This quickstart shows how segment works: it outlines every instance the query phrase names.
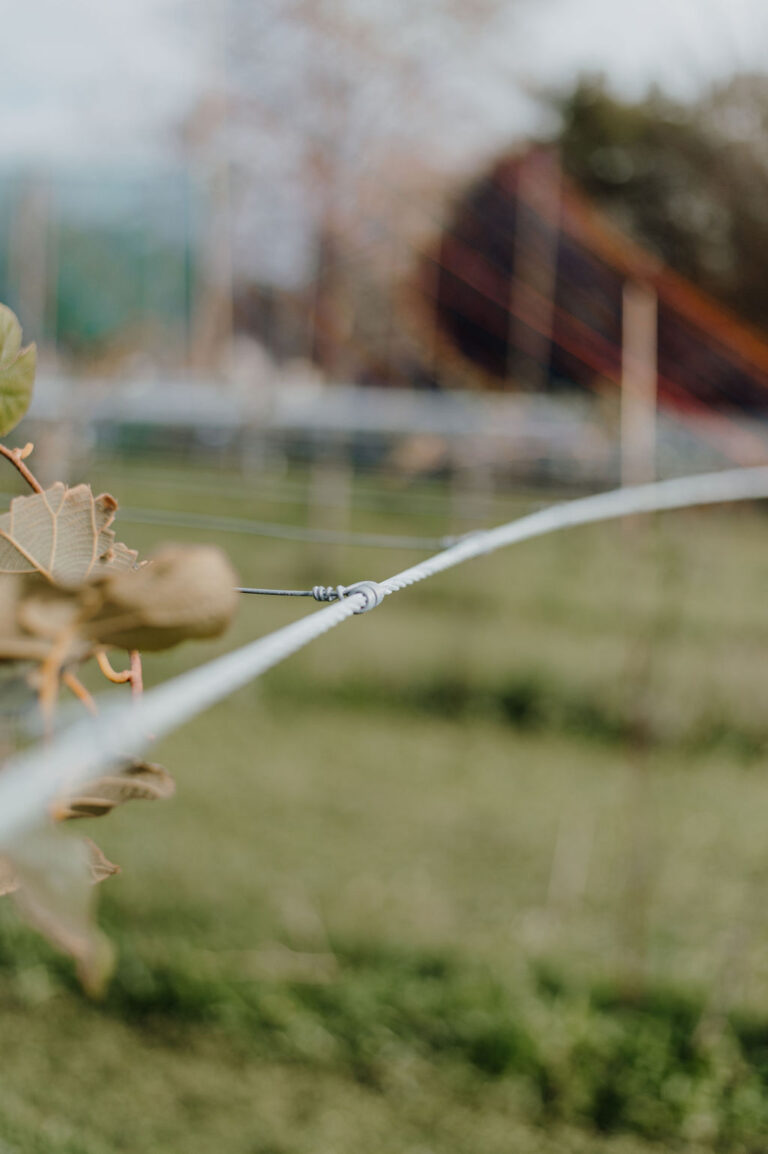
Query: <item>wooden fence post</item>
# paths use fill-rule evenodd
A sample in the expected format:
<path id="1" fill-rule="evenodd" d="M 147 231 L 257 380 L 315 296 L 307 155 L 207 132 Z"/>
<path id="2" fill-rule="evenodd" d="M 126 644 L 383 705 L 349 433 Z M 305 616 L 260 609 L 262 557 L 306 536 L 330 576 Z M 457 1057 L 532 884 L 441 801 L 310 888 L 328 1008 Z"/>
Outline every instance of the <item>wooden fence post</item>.
<path id="1" fill-rule="evenodd" d="M 621 481 L 624 486 L 654 481 L 656 474 L 657 360 L 657 294 L 651 286 L 628 280 L 624 285 L 622 305 L 621 447 Z"/>

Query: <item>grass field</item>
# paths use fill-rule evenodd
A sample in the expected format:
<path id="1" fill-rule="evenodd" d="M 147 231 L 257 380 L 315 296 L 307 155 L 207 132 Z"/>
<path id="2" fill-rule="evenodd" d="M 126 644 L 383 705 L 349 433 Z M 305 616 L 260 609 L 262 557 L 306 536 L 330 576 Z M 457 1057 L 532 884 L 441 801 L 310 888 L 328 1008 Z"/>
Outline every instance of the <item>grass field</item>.
<path id="1" fill-rule="evenodd" d="M 224 1151 L 230 1154 L 537 1154 L 768 1149 L 768 791 L 764 656 L 768 639 L 766 519 L 753 508 L 666 514 L 654 521 L 583 528 L 528 543 L 401 593 L 376 612 L 352 621 L 161 743 L 155 754 L 178 778 L 178 795 L 170 804 L 125 807 L 89 830 L 124 871 L 102 887 L 101 918 L 121 948 L 117 976 L 105 1004 L 91 1005 L 77 991 L 69 967 L 0 908 L 0 1150 L 52 1154 Z M 125 525 L 120 536 L 146 551 L 163 539 L 217 541 L 229 551 L 245 583 L 303 585 L 388 576 L 418 555 L 367 549 L 311 547 L 226 534 Z M 272 480 L 241 487 L 223 472 L 122 465 L 92 470 L 95 487 L 109 487 L 124 504 L 305 522 L 305 507 L 271 500 Z M 439 485 L 377 494 L 371 482 L 360 485 L 350 527 L 372 531 L 438 534 L 451 528 L 449 499 Z M 226 639 L 147 659 L 150 684 L 313 610 L 312 603 L 250 599 Z M 494 521 L 525 509 L 526 500 L 496 500 Z"/>

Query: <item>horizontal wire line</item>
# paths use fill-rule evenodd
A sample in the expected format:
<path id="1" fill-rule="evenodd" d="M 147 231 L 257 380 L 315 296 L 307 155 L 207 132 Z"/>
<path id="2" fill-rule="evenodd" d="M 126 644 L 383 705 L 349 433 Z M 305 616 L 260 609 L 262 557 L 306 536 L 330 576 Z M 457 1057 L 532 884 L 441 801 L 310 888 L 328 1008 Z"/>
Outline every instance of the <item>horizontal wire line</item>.
<path id="1" fill-rule="evenodd" d="M 330 545 L 423 550 L 443 547 L 455 541 L 454 537 L 423 537 L 370 533 L 347 532 L 289 525 L 280 523 L 256 521 L 244 518 L 197 514 L 178 511 L 120 508 L 119 519 L 127 523 L 179 527 L 226 532 L 232 532 L 291 541 Z"/>
<path id="2" fill-rule="evenodd" d="M 245 594 L 271 596 L 311 598 L 319 602 L 328 602 L 342 599 L 347 594 L 347 587 L 341 586 L 329 586 L 315 585 L 313 589 L 307 590 L 284 589 L 265 587 L 236 587 L 235 592 Z"/>
<path id="3" fill-rule="evenodd" d="M 325 506 L 344 509 L 350 507 L 364 511 L 386 511 L 387 503 L 398 499 L 407 501 L 407 511 L 409 515 L 433 516 L 441 512 L 448 506 L 450 498 L 439 494 L 419 494 L 415 498 L 405 489 L 390 491 L 380 486 L 376 488 L 362 488 L 356 477 L 354 491 L 349 499 L 325 497 L 321 503 Z M 237 500 L 251 500 L 263 504 L 289 504 L 301 506 L 313 504 L 311 485 L 294 482 L 294 490 L 287 489 L 285 482 L 280 490 L 267 486 L 251 490 L 244 487 L 250 483 L 241 476 L 238 482 L 244 486 L 243 491 L 236 494 Z M 231 484 L 223 480 L 215 482 L 176 480 L 168 478 L 143 480 L 131 476 L 131 483 L 148 489 L 161 490 L 177 493 L 221 494 L 228 497 L 232 496 Z M 510 494 L 500 491 L 493 496 L 500 501 Z M 391 478 L 391 473 L 382 470 L 377 476 Z M 372 474 L 364 473 L 364 480 L 369 478 Z"/>
<path id="4" fill-rule="evenodd" d="M 271 596 L 298 597 L 315 597 L 314 590 L 295 590 L 255 587 L 237 587 L 235 591 L 240 593 L 247 594 Z"/>
<path id="5" fill-rule="evenodd" d="M 370 607 L 364 592 L 352 592 L 346 597 L 238 649 L 176 677 L 145 693 L 139 700 L 118 704 L 108 700 L 97 717 L 84 718 L 60 733 L 47 745 L 37 745 L 11 759 L 0 775 L 0 843 L 5 843 L 40 820 L 59 791 L 94 776 L 130 752 L 135 753 L 276 665 L 355 614 Z M 453 546 L 378 584 L 379 593 L 387 596 L 462 563 L 503 547 L 565 528 L 637 514 L 709 504 L 768 497 L 768 465 L 677 479 L 607 492 L 550 507 L 492 529 L 471 534 Z"/>

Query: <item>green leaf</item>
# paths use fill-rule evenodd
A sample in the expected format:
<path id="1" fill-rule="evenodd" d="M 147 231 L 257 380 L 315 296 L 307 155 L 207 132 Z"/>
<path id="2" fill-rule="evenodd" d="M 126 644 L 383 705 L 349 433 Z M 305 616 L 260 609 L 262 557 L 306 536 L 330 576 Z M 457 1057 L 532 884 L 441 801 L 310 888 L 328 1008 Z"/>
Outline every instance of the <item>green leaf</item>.
<path id="1" fill-rule="evenodd" d="M 0 368 L 0 436 L 4 436 L 18 424 L 27 411 L 31 400 L 36 368 L 36 345 L 27 346 L 10 365 Z"/>
<path id="2" fill-rule="evenodd" d="M 4 305 L 0 304 L 0 367 L 5 367 L 13 362 L 19 354 L 21 346 L 22 328 L 16 316 L 11 309 Z"/>
<path id="3" fill-rule="evenodd" d="M 21 327 L 14 313 L 4 305 L 0 305 L 0 436 L 4 436 L 18 424 L 28 409 L 31 399 L 36 367 L 36 348 L 34 344 L 21 350 Z"/>

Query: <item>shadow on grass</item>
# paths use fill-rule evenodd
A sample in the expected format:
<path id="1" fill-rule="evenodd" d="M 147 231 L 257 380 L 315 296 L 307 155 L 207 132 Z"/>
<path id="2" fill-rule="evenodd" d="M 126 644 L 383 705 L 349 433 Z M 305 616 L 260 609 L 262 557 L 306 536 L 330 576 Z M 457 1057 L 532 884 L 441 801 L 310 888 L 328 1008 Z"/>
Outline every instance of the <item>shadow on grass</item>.
<path id="1" fill-rule="evenodd" d="M 508 1079 L 527 1087 L 532 1120 L 542 1124 L 565 1122 L 604 1132 L 631 1132 L 662 1143 L 704 1138 L 715 1149 L 767 1150 L 768 1144 L 768 1020 L 746 1014 L 712 1015 L 703 996 L 659 987 L 635 994 L 608 983 L 590 988 L 571 984 L 561 970 L 545 965 L 531 966 L 526 978 L 510 981 L 457 955 L 400 949 L 374 943 L 333 943 L 337 971 L 319 981 L 257 980 L 227 959 L 221 964 L 207 951 L 191 951 L 150 959 L 123 941 L 117 971 L 105 1001 L 87 1011 L 113 1017 L 138 1030 L 151 1032 L 155 1044 L 179 1045 L 191 1031 L 210 1030 L 235 1038 L 255 1057 L 342 1072 L 375 1089 L 386 1091 L 394 1071 L 425 1062 L 457 1091 L 481 1102 L 486 1085 Z M 44 965 L 60 997 L 82 999 L 68 964 L 6 918 L 0 920 L 0 970 L 4 975 L 5 999 L 24 1000 L 24 970 Z"/>
<path id="2" fill-rule="evenodd" d="M 522 732 L 554 734 L 608 744 L 633 743 L 636 727 L 635 709 L 630 701 L 610 700 L 603 689 L 578 688 L 538 671 L 513 674 L 492 682 L 478 683 L 450 674 L 419 680 L 390 682 L 384 679 L 306 679 L 276 675 L 262 687 L 275 710 L 300 704 L 418 714 L 458 721 L 470 719 L 490 720 Z M 720 750 L 749 762 L 762 756 L 768 744 L 768 727 L 749 728 L 709 710 L 677 732 L 649 718 L 644 737 L 650 745 L 659 748 L 673 748 L 692 753 Z"/>

